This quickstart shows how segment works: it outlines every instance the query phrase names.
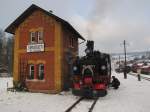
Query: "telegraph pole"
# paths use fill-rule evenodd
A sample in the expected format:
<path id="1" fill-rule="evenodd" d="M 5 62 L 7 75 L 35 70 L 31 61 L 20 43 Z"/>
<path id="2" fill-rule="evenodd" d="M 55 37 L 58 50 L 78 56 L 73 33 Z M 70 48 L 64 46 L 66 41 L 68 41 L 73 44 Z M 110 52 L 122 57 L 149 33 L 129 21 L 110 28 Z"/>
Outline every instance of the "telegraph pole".
<path id="1" fill-rule="evenodd" d="M 125 39 L 123 43 L 124 47 L 124 58 L 125 56 L 124 63 L 124 79 L 127 79 L 127 75 L 126 66 L 127 65 L 126 60 L 126 42 Z"/>
<path id="2" fill-rule="evenodd" d="M 119 56 L 119 70 L 120 68 L 120 54 Z"/>

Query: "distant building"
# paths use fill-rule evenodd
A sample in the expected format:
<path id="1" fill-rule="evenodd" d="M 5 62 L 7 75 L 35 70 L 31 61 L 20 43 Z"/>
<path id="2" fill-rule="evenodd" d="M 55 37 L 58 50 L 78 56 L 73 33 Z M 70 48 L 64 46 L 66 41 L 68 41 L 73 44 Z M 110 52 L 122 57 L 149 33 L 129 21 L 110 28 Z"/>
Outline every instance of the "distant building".
<path id="1" fill-rule="evenodd" d="M 14 49 L 13 76 L 14 86 L 21 84 L 26 87 L 30 91 L 36 92 L 57 93 L 67 88 L 68 88 L 68 83 L 70 79 L 69 79 L 71 62 L 78 54 L 78 40 L 79 38 L 83 40 L 85 40 L 69 23 L 64 20 L 45 10 L 35 5 L 32 5 L 11 24 L 7 27 L 5 31 L 9 33 L 14 34 Z"/>

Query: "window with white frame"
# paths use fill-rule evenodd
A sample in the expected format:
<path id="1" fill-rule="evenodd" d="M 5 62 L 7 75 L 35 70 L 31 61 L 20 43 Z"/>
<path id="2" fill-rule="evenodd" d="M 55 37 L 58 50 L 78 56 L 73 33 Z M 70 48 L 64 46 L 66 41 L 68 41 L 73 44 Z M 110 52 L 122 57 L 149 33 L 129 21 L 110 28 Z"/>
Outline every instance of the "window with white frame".
<path id="1" fill-rule="evenodd" d="M 38 31 L 37 34 L 38 39 L 38 43 L 42 43 L 43 41 L 43 31 Z"/>
<path id="2" fill-rule="evenodd" d="M 29 67 L 29 79 L 34 79 L 34 75 L 35 69 L 33 64 L 30 64 Z"/>
<path id="3" fill-rule="evenodd" d="M 35 32 L 30 32 L 30 43 L 43 43 L 43 31 L 37 31 Z"/>
<path id="4" fill-rule="evenodd" d="M 36 33 L 34 32 L 30 32 L 30 41 L 31 43 L 35 43 L 36 41 Z"/>
<path id="5" fill-rule="evenodd" d="M 44 64 L 39 64 L 39 68 L 38 77 L 39 80 L 43 80 L 44 78 Z"/>

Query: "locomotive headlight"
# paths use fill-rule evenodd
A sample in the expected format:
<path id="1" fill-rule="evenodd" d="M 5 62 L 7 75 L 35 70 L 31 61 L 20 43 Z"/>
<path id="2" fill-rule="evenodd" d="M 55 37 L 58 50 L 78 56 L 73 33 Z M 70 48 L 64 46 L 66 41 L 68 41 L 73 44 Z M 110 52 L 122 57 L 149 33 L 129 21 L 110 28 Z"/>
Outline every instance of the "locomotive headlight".
<path id="1" fill-rule="evenodd" d="M 81 80 L 80 80 L 79 84 L 80 83 L 81 86 L 83 84 Z"/>
<path id="2" fill-rule="evenodd" d="M 101 67 L 102 70 L 105 70 L 106 68 L 105 64 L 104 66 L 103 64 Z"/>
<path id="3" fill-rule="evenodd" d="M 95 89 L 93 92 L 94 96 L 95 95 L 98 93 Z"/>
<path id="4" fill-rule="evenodd" d="M 73 70 L 76 71 L 77 69 L 76 65 L 75 67 L 74 65 Z"/>

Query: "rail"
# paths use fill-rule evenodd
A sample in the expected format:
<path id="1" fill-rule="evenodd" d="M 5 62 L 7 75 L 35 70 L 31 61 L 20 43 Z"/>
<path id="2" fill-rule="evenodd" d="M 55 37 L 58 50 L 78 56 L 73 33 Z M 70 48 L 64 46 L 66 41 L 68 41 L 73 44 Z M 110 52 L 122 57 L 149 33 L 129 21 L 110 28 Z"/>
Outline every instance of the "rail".
<path id="1" fill-rule="evenodd" d="M 96 98 L 90 108 L 88 112 L 92 112 L 95 105 L 99 98 Z"/>
<path id="2" fill-rule="evenodd" d="M 68 108 L 65 112 L 71 112 L 75 106 L 81 102 L 84 98 L 85 97 L 82 97 L 78 100 Z M 95 98 L 97 99 L 94 99 L 94 101 L 88 111 L 88 112 L 92 112 L 95 105 L 99 98 Z"/>
<path id="3" fill-rule="evenodd" d="M 80 101 L 84 99 L 82 96 L 79 100 L 78 100 L 65 111 L 66 112 L 71 112 L 71 111 Z"/>

